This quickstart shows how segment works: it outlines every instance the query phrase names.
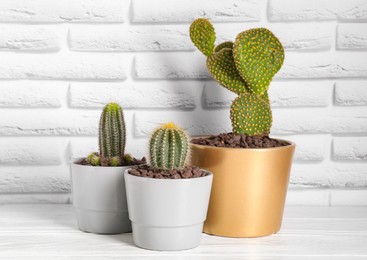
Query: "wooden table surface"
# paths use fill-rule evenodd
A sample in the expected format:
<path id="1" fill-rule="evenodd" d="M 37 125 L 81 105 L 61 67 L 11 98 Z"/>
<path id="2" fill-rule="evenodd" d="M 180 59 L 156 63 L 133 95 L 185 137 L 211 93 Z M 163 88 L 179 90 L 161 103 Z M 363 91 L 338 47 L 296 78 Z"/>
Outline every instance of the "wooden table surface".
<path id="1" fill-rule="evenodd" d="M 0 259 L 135 259 L 153 259 L 157 260 L 176 259 L 243 259 L 270 260 L 287 259 L 342 260 L 367 259 L 367 207 L 286 207 L 282 230 L 278 234 L 268 237 L 245 239 L 235 239 L 203 235 L 201 246 L 194 249 L 176 252 L 159 252 L 144 250 L 134 246 L 131 233 L 116 235 L 99 235 L 81 232 L 77 229 L 75 216 L 71 205 L 56 204 L 52 205 L 25 205 L 15 204 L 11 205 L 0 205 Z"/>

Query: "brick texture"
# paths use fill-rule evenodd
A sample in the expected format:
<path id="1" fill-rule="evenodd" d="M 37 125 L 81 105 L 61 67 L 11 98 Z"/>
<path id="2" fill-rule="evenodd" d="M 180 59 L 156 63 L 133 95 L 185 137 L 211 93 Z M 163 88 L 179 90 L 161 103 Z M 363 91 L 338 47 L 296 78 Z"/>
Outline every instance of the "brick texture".
<path id="1" fill-rule="evenodd" d="M 0 7 L 0 21 L 5 22 L 25 22 L 40 23 L 44 22 L 51 23 L 74 22 L 124 22 L 124 16 L 128 1 L 110 0 L 66 0 L 62 1 L 54 0 L 2 0 Z"/>
<path id="2" fill-rule="evenodd" d="M 367 49 L 367 24 L 365 23 L 363 24 L 341 24 L 338 26 L 337 35 L 337 48 L 340 49 Z"/>
<path id="3" fill-rule="evenodd" d="M 367 105 L 367 81 L 349 81 L 347 82 L 338 82 L 335 87 L 335 103 L 336 105 L 345 106 L 362 106 Z"/>
<path id="4" fill-rule="evenodd" d="M 0 165 L 12 165 L 16 166 L 21 165 L 57 165 L 61 164 L 61 158 L 60 145 L 58 142 L 47 140 L 38 140 L 30 139 L 30 140 L 22 138 L 10 139 L 5 139 L 1 138 L 0 143 Z"/>
<path id="5" fill-rule="evenodd" d="M 338 0 L 338 2 L 331 0 L 310 0 L 306 1 L 302 0 L 270 0 L 269 11 L 269 19 L 272 21 L 296 21 L 327 20 L 362 21 L 367 21 L 367 4 L 365 0 Z"/>
<path id="6" fill-rule="evenodd" d="M 48 51 L 50 52 L 55 51 L 59 51 L 61 47 L 60 42 L 60 38 L 61 34 L 59 29 L 52 26 L 15 25 L 0 25 L 0 51 Z"/>
<path id="7" fill-rule="evenodd" d="M 217 22 L 242 21 L 258 21 L 261 19 L 260 12 L 261 12 L 260 5 L 262 1 L 244 0 L 228 0 L 224 1 L 220 0 L 206 0 L 202 1 L 186 0 L 177 0 L 173 1 L 169 0 L 155 0 L 153 4 L 147 4 L 147 2 L 143 0 L 133 0 L 132 7 L 133 5 L 133 14 L 132 18 L 134 22 L 189 22 L 198 17 L 205 17 Z"/>
<path id="8" fill-rule="evenodd" d="M 333 158 L 336 160 L 345 160 L 349 161 L 358 160 L 367 161 L 367 138 L 363 137 L 347 137 L 349 138 L 342 137 L 338 137 L 333 139 Z"/>
<path id="9" fill-rule="evenodd" d="M 126 78 L 126 76 L 124 72 L 123 59 L 121 55 L 100 54 L 90 55 L 85 55 L 77 53 L 79 54 L 60 54 L 54 55 L 46 54 L 42 55 L 30 54 L 10 54 L 2 55 L 2 59 L 0 62 L 0 79 L 41 79 L 64 80 L 122 80 Z"/>
<path id="10" fill-rule="evenodd" d="M 123 105 L 127 132 L 127 152 L 136 157 L 146 156 L 149 135 L 159 124 L 172 121 L 184 128 L 193 136 L 215 134 L 231 131 L 229 108 L 236 95 L 217 84 L 210 76 L 206 67 L 206 59 L 191 42 L 189 35 L 189 25 L 195 18 L 206 17 L 214 23 L 217 44 L 224 41 L 234 41 L 238 33 L 254 27 L 268 27 L 281 41 L 285 50 L 285 63 L 270 85 L 269 93 L 273 114 L 272 136 L 293 141 L 296 147 L 290 182 L 291 193 L 287 203 L 293 205 L 366 205 L 365 200 L 355 198 L 366 194 L 360 191 L 367 187 L 367 13 L 367 0 L 174 0 L 1 0 L 0 8 L 0 203 L 70 203 L 70 160 L 81 157 L 98 150 L 98 123 L 102 107 L 109 102 L 117 102 Z"/>

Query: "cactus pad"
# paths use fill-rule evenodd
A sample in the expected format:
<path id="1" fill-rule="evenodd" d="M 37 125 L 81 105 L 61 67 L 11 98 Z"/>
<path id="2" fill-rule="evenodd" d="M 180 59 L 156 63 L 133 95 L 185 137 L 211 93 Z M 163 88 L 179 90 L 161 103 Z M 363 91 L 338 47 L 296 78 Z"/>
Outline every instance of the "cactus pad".
<path id="1" fill-rule="evenodd" d="M 230 113 L 231 117 L 232 125 L 234 134 L 245 134 L 250 136 L 262 134 L 269 134 L 272 122 L 272 115 L 271 111 L 270 106 L 263 101 L 262 98 L 255 94 L 249 93 L 245 93 L 236 98 L 232 104 Z"/>
<path id="2" fill-rule="evenodd" d="M 268 94 L 267 90 L 266 92 L 265 90 L 264 94 L 260 95 L 260 97 L 261 97 L 263 101 L 265 101 L 266 104 L 270 105 L 270 100 Z"/>
<path id="3" fill-rule="evenodd" d="M 282 65 L 284 60 L 284 50 L 282 45 L 276 36 L 272 32 L 265 28 L 258 28 L 245 31 L 237 35 L 233 47 L 233 55 L 237 69 L 251 91 L 252 92 L 258 94 L 263 94 L 265 90 L 267 90 L 270 83 L 274 75 L 278 72 Z"/>
<path id="4" fill-rule="evenodd" d="M 235 64 L 233 59 L 232 50 L 227 48 L 225 48 L 207 58 L 207 67 L 210 73 L 215 80 L 221 85 L 225 87 L 229 90 L 239 94 L 248 92 L 246 88 L 246 84 L 238 72 Z"/>
<path id="5" fill-rule="evenodd" d="M 214 28 L 212 24 L 211 24 L 209 20 L 203 18 L 199 18 L 192 23 L 190 27 L 190 37 L 195 46 L 206 56 L 210 56 L 213 53 L 214 49 L 214 45 L 216 37 Z"/>
<path id="6" fill-rule="evenodd" d="M 231 49 L 233 48 L 233 42 L 229 41 L 225 42 L 224 42 L 220 44 L 215 47 L 214 52 L 215 53 L 219 52 L 221 50 L 226 48 Z"/>

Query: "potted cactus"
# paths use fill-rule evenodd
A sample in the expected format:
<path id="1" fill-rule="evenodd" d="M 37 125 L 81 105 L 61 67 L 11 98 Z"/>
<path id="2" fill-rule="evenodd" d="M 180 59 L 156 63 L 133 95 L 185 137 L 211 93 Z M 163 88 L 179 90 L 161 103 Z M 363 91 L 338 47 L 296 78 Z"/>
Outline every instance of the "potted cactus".
<path id="1" fill-rule="evenodd" d="M 266 28 L 251 29 L 238 34 L 234 42 L 225 42 L 215 46 L 216 35 L 212 24 L 206 19 L 201 18 L 194 21 L 190 28 L 190 36 L 192 41 L 201 52 L 207 56 L 207 68 L 212 77 L 221 85 L 238 95 L 231 105 L 230 112 L 233 132 L 214 136 L 197 138 L 192 141 L 192 163 L 213 173 L 214 179 L 207 219 L 204 226 L 204 232 L 215 235 L 233 237 L 255 237 L 269 235 L 277 232 L 280 228 L 295 144 L 288 141 L 269 138 L 272 121 L 272 113 L 267 91 L 273 77 L 282 66 L 284 59 L 284 48 L 276 36 Z"/>
<path id="2" fill-rule="evenodd" d="M 167 123 L 153 133 L 150 140 L 150 165 L 136 166 L 125 171 L 125 180 L 129 213 L 129 217 L 132 222 L 133 238 L 136 245 L 142 248 L 153 250 L 183 250 L 198 246 L 201 239 L 204 221 L 206 217 L 212 182 L 212 173 L 187 164 L 189 149 L 189 138 L 185 132 L 172 123 Z"/>
<path id="3" fill-rule="evenodd" d="M 79 229 L 86 232 L 105 234 L 115 234 L 131 231 L 131 223 L 128 217 L 126 196 L 124 178 L 124 171 L 132 165 L 145 163 L 145 158 L 138 160 L 125 153 L 125 145 L 126 141 L 125 126 L 122 109 L 117 103 L 109 103 L 104 108 L 100 118 L 99 129 L 99 153 L 94 152 L 85 158 L 81 158 L 74 161 L 71 165 L 71 173 L 73 202 L 76 212 Z"/>

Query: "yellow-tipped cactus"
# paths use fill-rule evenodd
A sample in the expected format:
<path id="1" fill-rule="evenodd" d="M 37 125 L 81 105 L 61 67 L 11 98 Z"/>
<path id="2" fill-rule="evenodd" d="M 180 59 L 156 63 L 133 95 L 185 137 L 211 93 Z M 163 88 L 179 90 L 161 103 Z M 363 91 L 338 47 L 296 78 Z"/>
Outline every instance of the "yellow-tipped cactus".
<path id="1" fill-rule="evenodd" d="M 183 169 L 185 166 L 187 161 L 189 150 L 189 138 L 187 134 L 181 129 L 172 123 L 168 123 L 163 125 L 154 132 L 151 137 L 150 142 L 149 148 L 150 154 L 150 163 L 153 168 L 165 170 L 174 169 Z"/>
<path id="2" fill-rule="evenodd" d="M 251 29 L 238 34 L 234 42 L 224 42 L 214 47 L 214 42 L 216 37 L 214 29 L 209 20 L 201 18 L 194 21 L 190 28 L 190 36 L 192 41 L 198 48 L 202 52 L 207 56 L 207 67 L 209 72 L 216 81 L 221 85 L 240 96 L 233 103 L 231 107 L 231 117 L 234 134 L 245 134 L 250 135 L 269 134 L 272 122 L 272 116 L 269 99 L 267 91 L 272 79 L 282 66 L 284 59 L 284 50 L 282 45 L 278 39 L 272 32 L 265 28 L 261 28 Z"/>

